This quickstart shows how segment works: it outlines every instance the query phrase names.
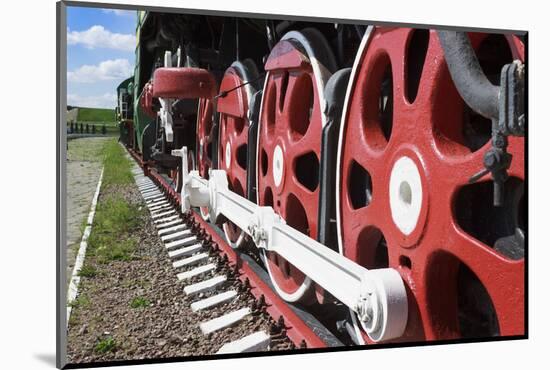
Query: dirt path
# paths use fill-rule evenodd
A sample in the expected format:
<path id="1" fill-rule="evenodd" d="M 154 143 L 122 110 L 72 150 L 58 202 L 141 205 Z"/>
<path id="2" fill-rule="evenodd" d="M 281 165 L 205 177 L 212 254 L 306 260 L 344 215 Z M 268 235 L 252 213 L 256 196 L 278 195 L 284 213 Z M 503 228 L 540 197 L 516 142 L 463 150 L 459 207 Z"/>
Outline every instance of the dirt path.
<path id="1" fill-rule="evenodd" d="M 94 195 L 101 171 L 102 165 L 101 151 L 104 144 L 107 140 L 113 140 L 113 138 L 84 138 L 69 141 L 68 146 L 67 157 L 67 287 L 70 280 L 76 256 L 82 235 L 84 221 L 87 217 L 89 212 L 92 199 Z"/>

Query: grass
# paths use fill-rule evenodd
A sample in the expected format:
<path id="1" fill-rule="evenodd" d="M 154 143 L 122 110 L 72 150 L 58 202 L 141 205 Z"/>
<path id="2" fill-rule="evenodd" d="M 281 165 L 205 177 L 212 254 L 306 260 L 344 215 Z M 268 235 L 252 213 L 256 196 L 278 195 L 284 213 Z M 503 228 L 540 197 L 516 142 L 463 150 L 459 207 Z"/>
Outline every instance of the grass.
<path id="1" fill-rule="evenodd" d="M 78 273 L 80 277 L 84 277 L 91 278 L 95 277 L 97 274 L 97 269 L 93 266 L 89 265 L 85 265 L 80 269 L 79 273 Z"/>
<path id="2" fill-rule="evenodd" d="M 139 209 L 137 205 L 129 204 L 119 191 L 109 192 L 107 188 L 131 184 L 133 180 L 130 161 L 125 156 L 124 149 L 113 139 L 106 142 L 103 149 L 104 176 L 103 174 L 102 195 L 97 205 L 93 228 L 89 240 L 89 255 L 95 256 L 98 263 L 104 264 L 114 261 L 127 261 L 135 258 L 134 253 L 137 243 L 137 237 L 132 233 L 139 228 L 142 215 L 144 211 Z"/>
<path id="3" fill-rule="evenodd" d="M 98 204 L 96 215 L 94 222 L 94 227 L 89 239 L 90 254 L 96 257 L 98 262 L 103 264 L 112 261 L 127 261 L 133 259 L 133 253 L 137 244 L 137 238 L 132 235 L 132 231 L 136 230 L 140 224 L 141 212 L 136 206 L 128 204 L 120 195 L 109 197 Z"/>
<path id="4" fill-rule="evenodd" d="M 125 157 L 125 153 L 123 148 L 116 140 L 112 139 L 107 141 L 103 147 L 104 176 L 103 181 L 103 186 L 116 185 L 124 185 L 131 184 L 134 180 L 131 171 L 131 162 Z"/>
<path id="5" fill-rule="evenodd" d="M 104 152 L 105 143 L 109 140 L 114 140 L 111 138 L 80 138 L 82 139 L 68 141 L 67 159 L 73 161 L 84 161 L 101 162 L 103 158 Z"/>
<path id="6" fill-rule="evenodd" d="M 130 303 L 130 307 L 135 309 L 142 308 L 146 308 L 150 306 L 150 301 L 143 297 L 135 297 Z"/>
<path id="7" fill-rule="evenodd" d="M 77 119 L 78 122 L 97 122 L 114 123 L 116 122 L 115 113 L 114 109 L 90 108 L 82 107 L 84 108 L 79 108 Z"/>
<path id="8" fill-rule="evenodd" d="M 105 353 L 109 352 L 113 352 L 116 348 L 117 344 L 113 337 L 109 336 L 105 338 L 100 340 L 96 345 L 94 349 L 97 353 L 105 354 Z"/>
<path id="9" fill-rule="evenodd" d="M 90 301 L 89 297 L 85 294 L 79 294 L 78 297 L 68 304 L 68 307 L 70 307 L 74 309 L 76 308 L 80 308 L 89 306 L 90 302 Z"/>
<path id="10" fill-rule="evenodd" d="M 104 244 L 99 247 L 96 252 L 97 262 L 101 264 L 105 264 L 114 261 L 128 261 L 133 259 L 136 243 L 133 239 L 129 239 L 125 240 L 112 242 L 109 246 Z"/>

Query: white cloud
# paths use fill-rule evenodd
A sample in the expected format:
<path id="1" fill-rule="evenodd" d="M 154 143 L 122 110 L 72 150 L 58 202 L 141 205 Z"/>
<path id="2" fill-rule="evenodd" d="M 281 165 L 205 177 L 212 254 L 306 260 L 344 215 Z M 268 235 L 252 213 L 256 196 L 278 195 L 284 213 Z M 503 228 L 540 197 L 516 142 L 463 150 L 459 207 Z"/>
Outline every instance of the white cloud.
<path id="1" fill-rule="evenodd" d="M 100 81 L 122 79 L 130 77 L 133 72 L 133 67 L 127 59 L 116 59 L 112 60 L 101 61 L 98 65 L 84 65 L 73 71 L 67 71 L 67 78 L 69 82 L 78 83 L 94 83 Z"/>
<path id="2" fill-rule="evenodd" d="M 117 97 L 115 93 L 106 93 L 102 95 L 90 96 L 83 96 L 76 94 L 67 94 L 67 105 L 73 106 L 95 108 L 114 108 L 117 103 Z"/>
<path id="3" fill-rule="evenodd" d="M 103 12 L 106 13 L 114 13 L 115 15 L 122 16 L 134 16 L 136 15 L 136 11 L 135 10 L 131 10 L 113 9 L 103 9 Z"/>
<path id="4" fill-rule="evenodd" d="M 134 51 L 136 46 L 136 39 L 134 34 L 124 34 L 111 32 L 100 25 L 95 25 L 84 31 L 73 31 L 67 30 L 67 41 L 69 45 L 81 44 L 90 49 L 99 48 L 104 48 L 127 51 Z"/>

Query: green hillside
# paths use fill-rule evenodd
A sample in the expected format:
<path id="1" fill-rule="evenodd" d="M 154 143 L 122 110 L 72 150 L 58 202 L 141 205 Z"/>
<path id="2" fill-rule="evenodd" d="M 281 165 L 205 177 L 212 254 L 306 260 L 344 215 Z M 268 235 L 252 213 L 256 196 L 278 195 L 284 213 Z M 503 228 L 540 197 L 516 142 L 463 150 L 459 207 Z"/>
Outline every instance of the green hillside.
<path id="1" fill-rule="evenodd" d="M 82 122 L 116 122 L 114 109 L 89 108 L 79 108 L 77 121 Z"/>

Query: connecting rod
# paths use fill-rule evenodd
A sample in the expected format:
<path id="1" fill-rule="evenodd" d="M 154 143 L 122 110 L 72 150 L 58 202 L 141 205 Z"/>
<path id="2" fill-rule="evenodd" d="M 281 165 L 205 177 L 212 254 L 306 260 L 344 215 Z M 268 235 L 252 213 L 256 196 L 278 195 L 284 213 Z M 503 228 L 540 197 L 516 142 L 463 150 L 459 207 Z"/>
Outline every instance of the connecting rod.
<path id="1" fill-rule="evenodd" d="M 197 171 L 189 171 L 187 164 L 187 147 L 172 151 L 172 155 L 182 157 L 182 175 L 183 183 L 181 197 L 182 211 L 187 211 L 194 207 L 208 207 L 213 222 L 225 217 L 249 235 L 257 247 L 265 251 L 277 253 L 356 313 L 359 321 L 370 338 L 376 342 L 400 337 L 405 329 L 408 317 L 408 306 L 405 285 L 398 271 L 392 268 L 386 268 L 369 270 L 352 261 L 313 239 L 289 226 L 271 207 L 260 206 L 231 191 L 228 186 L 227 176 L 224 170 L 211 170 L 208 181 L 201 177 Z"/>

